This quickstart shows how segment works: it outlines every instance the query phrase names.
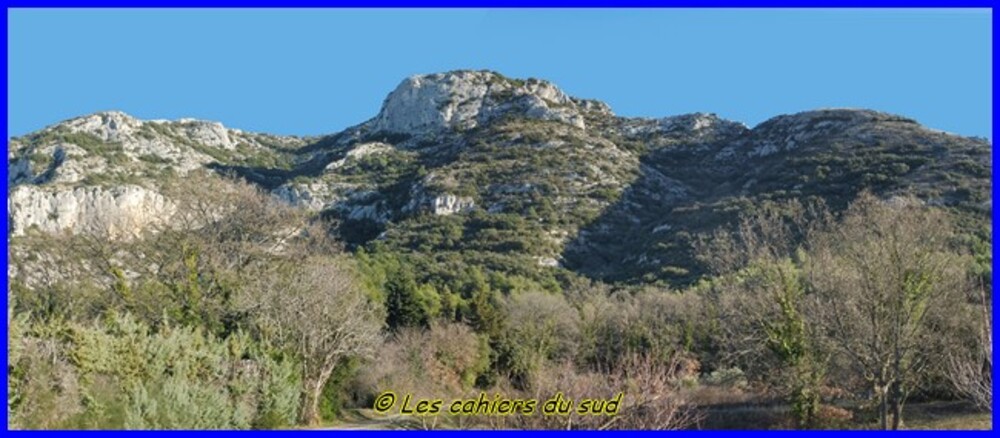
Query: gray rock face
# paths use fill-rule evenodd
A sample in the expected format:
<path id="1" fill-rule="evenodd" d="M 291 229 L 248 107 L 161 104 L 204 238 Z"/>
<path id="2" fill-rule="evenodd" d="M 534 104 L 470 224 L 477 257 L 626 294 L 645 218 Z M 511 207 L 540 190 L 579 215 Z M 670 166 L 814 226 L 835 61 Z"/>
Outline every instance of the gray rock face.
<path id="1" fill-rule="evenodd" d="M 708 141 L 725 138 L 734 138 L 751 132 L 745 124 L 721 118 L 711 113 L 692 113 L 655 119 L 639 118 L 622 120 L 622 133 L 629 136 L 646 136 L 653 135 L 683 138 L 687 141 Z"/>
<path id="2" fill-rule="evenodd" d="M 8 196 L 8 209 L 10 216 L 10 233 L 15 236 L 24 235 L 31 227 L 47 233 L 69 232 L 74 233 L 106 233 L 111 237 L 126 238 L 151 225 L 166 223 L 174 213 L 175 205 L 158 193 L 138 186 L 121 186 L 109 188 L 88 187 L 60 190 L 49 190 L 31 185 L 22 185 L 13 189 Z"/>
<path id="3" fill-rule="evenodd" d="M 235 148 L 236 144 L 230 135 L 230 130 L 226 129 L 221 123 L 189 119 L 180 119 L 178 125 L 184 136 L 196 143 L 211 147 L 216 147 L 224 149 L 231 150 Z"/>
<path id="4" fill-rule="evenodd" d="M 271 191 L 273 196 L 293 206 L 299 207 L 311 211 L 320 211 L 330 206 L 330 197 L 327 188 L 321 184 L 289 184 L 283 185 Z"/>
<path id="5" fill-rule="evenodd" d="M 593 112 L 597 114 L 608 116 L 613 116 L 614 114 L 609 105 L 602 101 L 591 99 L 581 99 L 573 98 L 573 100 L 582 110 Z"/>
<path id="6" fill-rule="evenodd" d="M 164 182 L 227 157 L 237 158 L 282 145 L 295 146 L 299 139 L 250 133 L 226 128 L 220 123 L 188 119 L 143 121 L 118 111 L 98 113 L 67 120 L 11 142 L 8 146 L 9 185 L 14 188 L 8 197 L 11 233 L 18 236 L 31 227 L 46 232 L 109 232 L 116 235 L 133 235 L 148 225 L 161 221 L 173 210 L 172 203 L 157 193 Z"/>
<path id="7" fill-rule="evenodd" d="M 558 259 L 551 257 L 536 257 L 536 261 L 538 266 L 547 267 L 559 267 L 560 263 Z"/>
<path id="8" fill-rule="evenodd" d="M 585 125 L 578 103 L 549 82 L 537 80 L 516 81 L 505 78 L 495 73 L 480 71 L 457 71 L 447 73 L 413 76 L 403 81 L 386 99 L 380 112 L 371 123 L 372 130 L 417 135 L 454 129 L 469 129 L 511 112 L 518 112 L 530 118 L 559 121 L 583 129 Z"/>
<path id="9" fill-rule="evenodd" d="M 475 206 L 474 202 L 471 198 L 465 197 L 460 197 L 453 195 L 448 194 L 434 197 L 431 204 L 431 210 L 434 215 L 448 215 L 472 210 Z"/>
<path id="10" fill-rule="evenodd" d="M 333 171 L 343 166 L 350 160 L 356 160 L 371 155 L 381 154 L 392 150 L 393 146 L 385 143 L 377 142 L 371 142 L 369 143 L 363 143 L 355 146 L 345 154 L 344 158 L 334 161 L 327 165 L 326 170 L 329 171 Z"/>
<path id="11" fill-rule="evenodd" d="M 129 170 L 129 174 L 141 174 L 167 167 L 181 175 L 215 161 L 217 156 L 238 156 L 248 153 L 256 153 L 267 147 L 263 143 L 295 145 L 301 144 L 299 139 L 250 133 L 224 127 L 221 123 L 188 119 L 174 121 L 158 120 L 142 121 L 119 111 L 110 111 L 74 118 L 48 127 L 35 134 L 35 139 L 28 138 L 29 146 L 19 142 L 11 145 L 8 153 L 9 169 L 18 171 L 19 178 L 13 183 L 30 182 L 31 177 L 45 170 L 37 168 L 30 169 L 12 168 L 15 162 L 30 155 L 54 157 L 58 153 L 63 155 L 58 167 L 46 182 L 71 184 L 79 182 L 88 176 Z"/>
<path id="12" fill-rule="evenodd" d="M 32 180 L 35 176 L 29 160 L 25 158 L 16 158 L 8 162 L 8 186 L 13 186 L 23 181 L 27 182 Z"/>
<path id="13" fill-rule="evenodd" d="M 187 118 L 180 122 L 158 121 L 142 121 L 122 112 L 111 111 L 93 114 L 69 120 L 48 128 L 42 132 L 64 130 L 74 133 L 90 135 L 106 143 L 118 145 L 128 158 L 153 157 L 172 162 L 174 169 L 182 174 L 199 167 L 212 160 L 210 156 L 178 143 L 177 138 L 212 147 L 232 147 L 232 143 L 222 124 L 209 122 L 197 122 Z M 40 152 L 48 153 L 50 148 L 57 147 L 65 148 L 69 153 L 68 167 L 60 170 L 58 182 L 76 182 L 86 175 L 105 170 L 93 158 L 93 154 L 71 143 L 41 145 Z M 73 164 L 78 162 L 83 166 L 77 166 Z M 176 134 L 176 138 L 169 137 Z"/>
<path id="14" fill-rule="evenodd" d="M 410 200 L 402 209 L 403 214 L 413 214 L 423 212 L 428 212 L 435 215 L 449 215 L 471 211 L 476 207 L 475 202 L 471 197 L 459 196 L 449 193 L 447 188 L 443 188 L 437 184 L 442 176 L 435 174 L 430 174 L 410 187 Z"/>
<path id="15" fill-rule="evenodd" d="M 682 115 L 662 118 L 658 120 L 660 129 L 665 132 L 678 131 L 685 131 L 701 135 L 734 136 L 750 131 L 748 127 L 742 123 L 732 121 L 723 119 L 714 114 L 708 113 L 693 113 Z"/>
<path id="16" fill-rule="evenodd" d="M 37 155 L 48 157 L 50 163 L 44 166 L 38 166 L 25 156 L 14 159 L 8 163 L 9 181 L 11 186 L 22 184 L 44 184 L 67 185 L 79 183 L 89 175 L 103 174 L 109 170 L 109 158 L 89 153 L 77 145 L 70 143 L 59 143 L 39 147 L 35 149 Z"/>
<path id="17" fill-rule="evenodd" d="M 176 131 L 177 135 L 192 142 L 206 146 L 231 149 L 236 145 L 230 133 L 239 135 L 239 131 L 226 129 L 221 123 L 188 118 L 184 118 L 176 121 L 158 120 L 143 121 L 119 111 L 110 111 L 92 114 L 66 121 L 55 126 L 66 128 L 72 132 L 91 134 L 107 142 L 135 143 L 144 136 L 146 124 L 157 124 L 162 127 Z"/>
<path id="18" fill-rule="evenodd" d="M 306 183 L 287 183 L 272 190 L 271 195 L 293 206 L 316 212 L 334 208 L 345 202 L 350 202 L 353 198 L 362 200 L 371 194 L 363 191 L 359 193 L 357 184 L 343 183 L 331 183 L 318 180 Z"/>
<path id="19" fill-rule="evenodd" d="M 118 142 L 130 140 L 142 128 L 143 122 L 122 112 L 116 111 L 108 111 L 75 118 L 61 123 L 56 127 L 64 127 L 75 133 L 84 133 L 93 135 L 106 142 Z"/>
<path id="20" fill-rule="evenodd" d="M 430 195 L 422 193 L 411 198 L 410 202 L 403 208 L 403 212 L 410 213 L 425 211 L 435 215 L 448 215 L 470 211 L 476 207 L 473 198 L 458 196 L 450 194 Z"/>

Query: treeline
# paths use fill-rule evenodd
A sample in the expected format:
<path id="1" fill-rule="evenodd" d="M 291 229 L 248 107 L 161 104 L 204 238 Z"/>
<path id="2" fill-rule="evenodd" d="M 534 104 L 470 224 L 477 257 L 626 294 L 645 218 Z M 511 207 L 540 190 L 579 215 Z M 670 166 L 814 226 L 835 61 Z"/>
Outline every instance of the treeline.
<path id="1" fill-rule="evenodd" d="M 991 291 L 986 288 L 991 277 L 990 265 L 977 261 L 963 239 L 955 233 L 946 211 L 928 208 L 914 198 L 879 199 L 864 192 L 837 218 L 821 204 L 788 204 L 744 218 L 735 232 L 721 231 L 701 241 L 700 256 L 720 273 L 704 290 L 707 307 L 713 309 L 722 323 L 714 336 L 721 354 L 720 360 L 738 364 L 752 379 L 768 382 L 786 396 L 799 427 L 821 427 L 824 389 L 844 391 L 863 402 L 882 429 L 899 429 L 903 424 L 903 407 L 908 398 L 916 393 L 928 398 L 968 397 L 982 409 L 991 409 L 991 391 L 976 391 L 991 384 Z"/>
<path id="2" fill-rule="evenodd" d="M 831 405 L 838 399 L 862 400 L 885 427 L 900 427 L 903 403 L 913 395 L 970 398 L 991 406 L 989 301 L 988 272 L 952 232 L 946 214 L 910 200 L 886 203 L 866 194 L 839 216 L 818 205 L 787 204 L 746 218 L 737 229 L 703 237 L 698 253 L 718 274 L 685 291 L 602 285 L 566 273 L 542 284 L 492 266 L 456 260 L 429 270 L 433 257 L 374 245 L 350 255 L 329 234 L 330 225 L 280 204 L 249 186 L 196 177 L 175 184 L 172 198 L 181 200 L 171 225 L 127 240 L 99 236 L 28 236 L 10 244 L 8 419 L 12 428 L 283 428 L 335 419 L 348 408 L 370 408 L 376 396 L 385 390 L 443 399 L 498 392 L 510 397 L 548 397 L 560 391 L 569 397 L 607 397 L 626 392 L 618 417 L 447 417 L 417 419 L 420 427 L 677 429 L 704 426 L 701 405 L 720 399 L 744 400 L 761 395 L 786 400 L 792 409 L 791 427 L 843 427 L 848 416 Z"/>

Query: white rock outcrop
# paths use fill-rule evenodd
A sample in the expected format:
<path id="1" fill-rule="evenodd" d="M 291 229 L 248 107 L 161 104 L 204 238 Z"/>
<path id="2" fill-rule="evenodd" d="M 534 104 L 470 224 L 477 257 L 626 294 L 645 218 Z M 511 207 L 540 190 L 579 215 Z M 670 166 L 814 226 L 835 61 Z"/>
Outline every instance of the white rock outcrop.
<path id="1" fill-rule="evenodd" d="M 473 210 L 476 206 L 475 202 L 471 197 L 459 196 L 446 193 L 435 195 L 429 194 L 424 192 L 422 187 L 418 185 L 411 190 L 411 199 L 402 209 L 404 213 L 429 212 L 435 215 L 448 215 L 466 212 Z"/>
<path id="2" fill-rule="evenodd" d="M 420 181 L 410 187 L 410 198 L 406 205 L 402 207 L 402 213 L 411 214 L 422 212 L 428 212 L 435 215 L 447 215 L 472 211 L 476 206 L 474 199 L 467 196 L 460 196 L 449 193 L 450 189 L 438 184 L 442 177 L 438 174 L 430 173 Z"/>
<path id="3" fill-rule="evenodd" d="M 72 132 L 91 134 L 106 142 L 116 142 L 129 143 L 137 140 L 146 124 L 157 124 L 168 129 L 176 129 L 177 135 L 188 140 L 205 146 L 231 149 L 236 145 L 230 135 L 230 130 L 220 123 L 189 118 L 183 118 L 176 121 L 160 120 L 143 121 L 120 111 L 105 111 L 68 120 L 55 126 L 65 128 Z"/>
<path id="4" fill-rule="evenodd" d="M 187 118 L 179 120 L 178 126 L 183 132 L 185 137 L 197 143 L 207 146 L 231 150 L 235 148 L 236 144 L 230 136 L 230 131 L 223 124 L 216 122 L 205 121 Z"/>
<path id="5" fill-rule="evenodd" d="M 371 155 L 376 155 L 388 152 L 392 150 L 394 146 L 380 142 L 370 142 L 368 143 L 362 143 L 355 146 L 345 154 L 343 158 L 333 161 L 325 167 L 327 171 L 335 170 L 343 166 L 350 160 L 356 160 Z"/>
<path id="6" fill-rule="evenodd" d="M 535 258 L 536 262 L 538 266 L 545 267 L 560 267 L 561 265 L 559 260 L 555 258 L 551 257 L 545 257 L 539 256 Z"/>
<path id="7" fill-rule="evenodd" d="M 50 155 L 59 149 L 65 150 L 67 159 L 53 181 L 57 183 L 74 183 L 86 176 L 119 167 L 123 159 L 137 166 L 169 165 L 171 169 L 181 175 L 215 161 L 218 154 L 232 154 L 238 151 L 251 151 L 279 144 L 292 146 L 301 144 L 302 139 L 251 133 L 229 128 L 220 123 L 186 118 L 174 121 L 166 120 L 141 120 L 119 111 L 106 111 L 70 119 L 43 129 L 39 134 L 55 134 L 50 139 L 34 145 L 30 153 Z M 94 145 L 74 144 L 87 138 L 65 136 L 66 133 L 89 136 L 104 144 Z M 110 166 L 106 170 L 99 161 L 116 158 L 116 166 Z M 9 162 L 13 159 L 9 150 Z"/>
<path id="8" fill-rule="evenodd" d="M 446 73 L 413 76 L 403 81 L 386 99 L 380 112 L 370 123 L 373 130 L 417 135 L 453 129 L 466 129 L 475 127 L 497 117 L 515 111 L 529 118 L 558 121 L 583 129 L 585 125 L 580 106 L 575 101 L 549 82 L 531 79 L 524 81 L 508 79 L 496 73 L 484 71 L 456 71 Z"/>
<path id="9" fill-rule="evenodd" d="M 707 135 L 728 136 L 737 135 L 749 131 L 748 127 L 742 123 L 723 119 L 712 113 L 692 113 L 658 119 L 658 123 L 661 130 L 665 132 L 678 131 L 682 131 L 696 135 L 702 136 Z"/>
<path id="10" fill-rule="evenodd" d="M 470 197 L 463 197 L 447 194 L 434 197 L 431 203 L 431 212 L 436 215 L 448 215 L 463 212 L 471 211 L 475 206 L 475 202 Z"/>
<path id="11" fill-rule="evenodd" d="M 31 185 L 22 185 L 12 189 L 8 197 L 8 205 L 10 233 L 15 236 L 24 235 L 31 227 L 47 233 L 69 232 L 74 233 L 106 233 L 111 237 L 121 238 L 136 235 L 150 225 L 164 223 L 169 220 L 175 210 L 174 204 L 158 193 L 139 186 L 129 185 L 106 188 L 98 187 L 81 187 L 73 189 L 53 190 Z"/>
<path id="12" fill-rule="evenodd" d="M 118 142 L 130 140 L 141 128 L 144 122 L 120 111 L 107 111 L 70 119 L 55 126 L 64 127 L 75 133 L 84 133 L 93 135 L 107 142 Z"/>
<path id="13" fill-rule="evenodd" d="M 341 200 L 340 193 L 349 191 L 354 188 L 354 185 L 348 184 L 332 184 L 321 181 L 317 181 L 309 183 L 290 183 L 279 186 L 271 191 L 271 195 L 295 207 L 303 208 L 310 211 L 321 211 L 333 207 L 335 203 Z"/>
<path id="14" fill-rule="evenodd" d="M 699 112 L 659 118 L 655 119 L 649 118 L 634 118 L 623 121 L 622 132 L 630 136 L 640 136 L 654 134 L 665 134 L 673 136 L 682 136 L 689 140 L 711 140 L 715 138 L 739 136 L 750 132 L 745 124 L 721 118 L 713 113 L 705 113 Z"/>

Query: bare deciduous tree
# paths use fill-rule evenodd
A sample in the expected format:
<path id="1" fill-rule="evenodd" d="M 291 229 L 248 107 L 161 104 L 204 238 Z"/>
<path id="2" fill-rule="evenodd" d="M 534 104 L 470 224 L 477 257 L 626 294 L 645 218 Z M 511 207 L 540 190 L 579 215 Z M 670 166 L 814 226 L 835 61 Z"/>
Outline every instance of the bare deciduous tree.
<path id="1" fill-rule="evenodd" d="M 599 372 L 578 370 L 570 361 L 551 365 L 538 373 L 537 383 L 532 390 L 519 396 L 537 400 L 536 412 L 531 415 L 493 416 L 479 419 L 487 427 L 497 429 L 520 429 L 607 430 L 611 429 L 634 430 L 680 430 L 695 426 L 700 419 L 699 413 L 687 399 L 681 386 L 681 380 L 690 376 L 685 361 L 676 355 L 666 361 L 646 355 L 628 354 L 612 369 Z M 620 392 L 622 396 L 616 415 L 586 415 L 578 412 L 579 404 L 584 399 L 613 400 Z M 545 415 L 541 412 L 542 404 L 558 393 L 563 394 L 564 399 L 574 400 L 570 414 Z"/>
<path id="2" fill-rule="evenodd" d="M 934 370 L 943 366 L 938 354 L 956 340 L 947 323 L 957 315 L 968 291 L 967 262 L 952 246 L 952 228 L 944 212 L 924 206 L 918 200 L 900 197 L 886 202 L 864 192 L 836 222 L 823 208 L 800 208 L 796 203 L 782 208 L 782 214 L 765 208 L 762 213 L 745 219 L 734 233 L 721 232 L 701 244 L 701 259 L 724 275 L 715 283 L 710 302 L 727 322 L 720 327 L 720 340 L 728 359 L 749 366 L 751 372 L 774 362 L 798 375 L 800 381 L 817 387 L 828 357 L 838 365 L 846 365 L 855 379 L 866 382 L 874 398 L 882 427 L 897 429 L 902 425 L 902 409 L 909 394 Z M 962 381 L 981 379 L 982 353 L 971 368 L 957 374 L 980 374 Z M 805 397 L 812 389 L 798 384 L 798 392 Z M 810 405 L 818 407 L 818 398 L 812 393 Z"/>
<path id="3" fill-rule="evenodd" d="M 984 287 L 979 287 L 979 303 L 974 303 L 979 317 L 973 319 L 972 323 L 978 336 L 974 337 L 972 348 L 956 348 L 948 355 L 947 374 L 949 379 L 956 391 L 964 396 L 979 408 L 988 412 L 992 412 L 992 332 L 991 302 Z"/>
<path id="4" fill-rule="evenodd" d="M 933 322 L 954 313 L 968 285 L 963 262 L 949 246 L 951 227 L 943 213 L 923 206 L 915 199 L 884 202 L 869 194 L 864 194 L 850 206 L 837 226 L 811 240 L 810 279 L 819 300 L 817 320 L 833 347 L 848 358 L 856 373 L 868 382 L 874 395 L 882 428 L 898 429 L 901 425 L 904 402 L 925 375 L 925 371 L 939 359 L 938 342 L 944 335 Z"/>
<path id="5" fill-rule="evenodd" d="M 623 391 L 629 396 L 623 399 L 623 405 L 615 423 L 606 423 L 604 427 L 631 430 L 677 430 L 692 427 L 700 421 L 700 415 L 682 394 L 679 383 L 683 379 L 688 368 L 685 363 L 678 355 L 665 363 L 647 356 L 631 355 L 623 361 L 612 375 L 610 385 Z"/>
<path id="6" fill-rule="evenodd" d="M 820 407 L 819 389 L 826 374 L 827 353 L 823 348 L 817 327 L 810 321 L 815 299 L 807 294 L 809 287 L 802 264 L 809 256 L 801 250 L 805 240 L 830 221 L 830 214 L 822 204 L 804 205 L 795 202 L 784 205 L 766 205 L 759 212 L 744 217 L 734 231 L 717 231 L 710 240 L 700 240 L 698 248 L 699 258 L 722 275 L 715 283 L 713 292 L 708 295 L 711 305 L 724 323 L 717 327 L 725 361 L 735 364 L 762 381 L 776 384 L 787 397 L 800 427 L 815 427 Z"/>
<path id="7" fill-rule="evenodd" d="M 371 358 L 381 343 L 384 318 L 378 309 L 357 286 L 351 271 L 345 267 L 345 262 L 330 258 L 309 257 L 290 263 L 285 263 L 263 273 L 246 288 L 239 299 L 240 307 L 257 316 L 258 324 L 264 336 L 296 353 L 302 362 L 303 390 L 302 421 L 314 425 L 319 419 L 319 403 L 323 388 L 338 362 L 349 357 Z"/>

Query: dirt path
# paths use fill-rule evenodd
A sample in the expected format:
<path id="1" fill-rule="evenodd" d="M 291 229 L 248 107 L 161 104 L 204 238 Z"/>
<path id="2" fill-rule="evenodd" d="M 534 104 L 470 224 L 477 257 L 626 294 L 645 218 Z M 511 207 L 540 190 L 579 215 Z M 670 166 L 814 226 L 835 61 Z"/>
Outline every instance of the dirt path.
<path id="1" fill-rule="evenodd" d="M 336 423 L 325 424 L 314 429 L 316 430 L 388 430 L 413 429 L 413 422 L 411 418 L 399 415 L 385 415 L 377 414 L 370 410 L 356 410 L 346 414 L 344 419 Z"/>

